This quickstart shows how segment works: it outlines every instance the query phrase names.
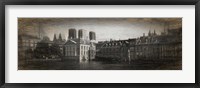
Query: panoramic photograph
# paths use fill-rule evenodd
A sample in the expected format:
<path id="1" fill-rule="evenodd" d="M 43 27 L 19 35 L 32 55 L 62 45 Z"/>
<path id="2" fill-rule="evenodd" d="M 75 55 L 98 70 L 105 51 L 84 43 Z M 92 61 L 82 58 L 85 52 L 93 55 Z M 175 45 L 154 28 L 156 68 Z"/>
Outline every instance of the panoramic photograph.
<path id="1" fill-rule="evenodd" d="M 119 18 L 18 18 L 18 70 L 182 70 L 182 18 L 177 17 L 175 18 L 133 18 L 123 18 L 117 17 Z"/>

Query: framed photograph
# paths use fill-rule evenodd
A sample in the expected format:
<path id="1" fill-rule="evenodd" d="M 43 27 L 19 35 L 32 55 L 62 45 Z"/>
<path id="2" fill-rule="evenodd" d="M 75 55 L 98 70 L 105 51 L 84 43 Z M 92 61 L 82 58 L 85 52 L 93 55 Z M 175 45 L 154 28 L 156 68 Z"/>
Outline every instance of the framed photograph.
<path id="1" fill-rule="evenodd" d="M 153 87 L 192 88 L 200 87 L 199 74 L 199 38 L 200 4 L 199 0 L 167 0 L 162 1 L 154 0 L 132 0 L 134 1 L 128 0 L 122 1 L 118 0 L 104 1 L 98 0 L 94 1 L 90 0 L 57 0 L 59 1 L 52 0 L 48 1 L 44 0 L 38 1 L 10 0 L 8 1 L 1 1 L 1 29 L 1 50 L 1 59 L 0 57 L 1 67 L 1 87 L 12 87 L 16 88 L 37 87 L 49 87 L 53 88 L 64 87 L 71 88 L 78 87 L 103 87 L 107 88 L 114 87 L 126 87 L 130 88 L 139 87 Z"/>

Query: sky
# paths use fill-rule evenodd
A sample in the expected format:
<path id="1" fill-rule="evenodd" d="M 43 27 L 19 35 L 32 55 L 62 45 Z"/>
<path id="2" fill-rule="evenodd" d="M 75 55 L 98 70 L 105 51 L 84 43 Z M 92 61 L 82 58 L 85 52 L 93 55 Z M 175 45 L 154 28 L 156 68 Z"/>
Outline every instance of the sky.
<path id="1" fill-rule="evenodd" d="M 148 34 L 149 30 L 152 32 L 155 30 L 157 34 L 159 34 L 164 31 L 165 28 L 174 29 L 176 29 L 182 27 L 182 18 L 18 18 L 18 35 L 22 35 L 37 36 L 39 35 L 39 29 L 41 29 L 41 34 L 44 36 L 48 36 L 52 41 L 53 39 L 54 34 L 56 34 L 58 38 L 59 33 L 61 33 L 62 37 L 67 40 L 68 36 L 68 30 L 71 28 L 75 28 L 77 31 L 77 35 L 79 29 L 83 29 L 87 31 L 87 36 L 89 36 L 89 31 L 94 31 L 96 34 L 96 40 L 99 41 L 103 41 L 112 39 L 113 40 L 122 40 L 131 38 L 135 38 L 139 37 L 143 35 L 143 33 Z"/>

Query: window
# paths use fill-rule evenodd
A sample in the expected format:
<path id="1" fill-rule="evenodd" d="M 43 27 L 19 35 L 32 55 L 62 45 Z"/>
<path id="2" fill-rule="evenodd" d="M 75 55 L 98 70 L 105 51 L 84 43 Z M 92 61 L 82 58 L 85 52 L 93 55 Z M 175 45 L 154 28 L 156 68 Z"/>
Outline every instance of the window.
<path id="1" fill-rule="evenodd" d="M 67 51 L 65 51 L 65 56 L 67 56 Z"/>
<path id="2" fill-rule="evenodd" d="M 68 47 L 66 45 L 65 50 L 68 51 Z"/>

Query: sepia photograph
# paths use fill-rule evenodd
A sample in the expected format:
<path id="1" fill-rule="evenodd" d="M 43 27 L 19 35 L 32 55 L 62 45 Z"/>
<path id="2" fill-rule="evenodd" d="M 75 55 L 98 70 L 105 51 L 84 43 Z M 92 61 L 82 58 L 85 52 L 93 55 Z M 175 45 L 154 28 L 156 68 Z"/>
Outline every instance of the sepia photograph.
<path id="1" fill-rule="evenodd" d="M 123 18 L 117 17 L 119 18 L 18 18 L 18 70 L 182 70 L 182 17 L 166 18 L 148 18 L 144 17 L 138 18 Z"/>

